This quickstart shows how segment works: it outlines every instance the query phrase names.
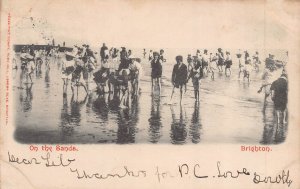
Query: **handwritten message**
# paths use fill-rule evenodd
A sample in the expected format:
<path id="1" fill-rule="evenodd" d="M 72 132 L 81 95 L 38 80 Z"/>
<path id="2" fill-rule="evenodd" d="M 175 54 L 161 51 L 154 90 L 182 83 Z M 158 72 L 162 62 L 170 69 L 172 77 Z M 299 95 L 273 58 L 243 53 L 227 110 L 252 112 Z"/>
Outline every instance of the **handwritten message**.
<path id="1" fill-rule="evenodd" d="M 155 166 L 151 169 L 145 169 L 141 168 L 137 169 L 133 169 L 126 165 L 114 167 L 113 171 L 104 169 L 100 167 L 93 167 L 94 171 L 88 171 L 80 166 L 80 162 L 76 164 L 77 160 L 75 158 L 69 157 L 70 154 L 56 153 L 59 152 L 78 151 L 77 146 L 67 146 L 55 145 L 57 146 L 44 145 L 40 146 L 30 145 L 29 148 L 30 151 L 43 151 L 43 155 L 31 157 L 16 156 L 13 152 L 7 152 L 8 162 L 22 166 L 43 166 L 47 168 L 60 167 L 66 168 L 66 174 L 68 173 L 74 175 L 74 179 L 83 180 L 98 179 L 96 180 L 116 179 L 120 179 L 128 177 L 132 177 L 137 179 L 141 179 L 149 177 L 153 177 L 158 183 L 167 182 L 171 179 L 222 179 L 231 180 L 238 179 L 242 177 L 249 178 L 249 183 L 258 184 L 280 184 L 289 187 L 291 186 L 293 182 L 290 170 L 281 170 L 279 174 L 266 175 L 252 169 L 248 169 L 247 167 L 242 167 L 238 169 L 232 169 L 225 168 L 226 162 L 225 163 L 218 161 L 212 164 L 212 169 L 214 173 L 210 175 L 201 169 L 201 163 L 191 164 L 185 163 L 174 165 L 174 168 L 170 170 L 165 170 L 159 166 Z"/>

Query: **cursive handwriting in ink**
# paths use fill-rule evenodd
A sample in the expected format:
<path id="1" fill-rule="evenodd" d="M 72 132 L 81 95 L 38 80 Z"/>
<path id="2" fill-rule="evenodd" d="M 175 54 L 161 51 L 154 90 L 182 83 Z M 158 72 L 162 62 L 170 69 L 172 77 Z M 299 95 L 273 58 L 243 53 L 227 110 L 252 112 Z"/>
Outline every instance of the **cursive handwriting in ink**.
<path id="1" fill-rule="evenodd" d="M 186 164 L 181 164 L 183 165 L 179 165 L 178 168 L 179 173 L 181 178 L 185 177 L 183 176 L 185 175 L 189 175 L 189 170 L 190 172 L 189 166 Z M 193 176 L 197 178 L 208 178 L 208 176 L 201 176 L 197 173 L 199 173 L 198 168 L 199 170 L 200 166 L 199 164 L 195 164 L 193 167 Z"/>
<path id="2" fill-rule="evenodd" d="M 159 167 L 156 167 L 156 170 L 155 175 L 156 175 L 159 182 L 162 181 L 160 180 L 168 177 L 174 178 L 172 177 L 174 177 L 169 171 L 165 171 L 161 172 L 159 169 Z"/>
<path id="3" fill-rule="evenodd" d="M 67 159 L 67 163 L 65 160 L 64 162 L 63 155 L 64 154 L 60 154 L 58 158 L 60 160 L 54 161 L 52 160 L 51 157 L 50 153 L 48 152 L 45 157 L 43 156 L 41 156 L 42 159 L 46 161 L 46 167 L 58 166 L 62 166 L 64 167 L 68 166 L 74 161 L 76 160 L 74 159 Z"/>
<path id="4" fill-rule="evenodd" d="M 196 173 L 199 171 L 197 171 L 200 167 L 200 165 L 199 164 L 195 164 L 194 169 L 194 176 L 197 178 L 208 178 L 208 176 L 200 176 Z"/>
<path id="5" fill-rule="evenodd" d="M 250 175 L 250 171 L 249 173 L 246 168 L 243 168 L 242 171 L 237 170 L 236 172 L 238 173 L 235 174 L 230 171 L 228 171 L 222 172 L 221 169 L 221 162 L 218 161 L 217 163 L 218 175 L 219 178 L 222 177 L 226 178 L 230 176 L 230 178 L 237 178 L 241 175 L 243 174 L 246 175 Z"/>
<path id="6" fill-rule="evenodd" d="M 16 157 L 8 152 L 9 163 L 10 162 L 15 163 L 28 165 L 31 164 L 40 164 L 42 163 L 35 158 L 28 159 Z"/>
<path id="7" fill-rule="evenodd" d="M 274 178 L 273 178 L 270 176 L 262 176 L 255 172 L 254 174 L 253 181 L 256 184 L 258 184 L 262 182 L 265 183 L 270 183 L 275 184 L 273 183 L 280 184 L 282 181 L 282 184 L 287 184 L 289 188 L 290 186 L 291 185 L 293 181 L 289 179 L 289 169 L 286 174 L 285 170 L 282 170 L 281 174 L 278 175 Z"/>
<path id="8" fill-rule="evenodd" d="M 142 170 L 141 170 L 134 172 L 130 170 L 125 166 L 123 168 L 124 173 L 110 173 L 106 174 L 94 173 L 87 173 L 84 169 L 81 173 L 78 169 L 74 169 L 70 168 L 71 173 L 72 172 L 76 172 L 77 174 L 77 178 L 80 179 L 90 179 L 94 178 L 99 179 L 105 179 L 117 177 L 118 178 L 122 178 L 130 176 L 131 177 L 146 177 L 146 171 Z"/>

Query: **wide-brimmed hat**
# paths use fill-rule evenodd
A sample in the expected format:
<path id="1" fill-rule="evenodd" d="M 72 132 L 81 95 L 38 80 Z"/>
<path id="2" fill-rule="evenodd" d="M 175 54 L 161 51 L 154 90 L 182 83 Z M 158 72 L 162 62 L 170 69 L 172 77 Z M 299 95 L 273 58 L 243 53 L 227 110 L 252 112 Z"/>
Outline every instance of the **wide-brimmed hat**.
<path id="1" fill-rule="evenodd" d="M 67 51 L 66 53 L 65 51 L 65 55 L 75 58 L 75 55 L 72 53 Z"/>

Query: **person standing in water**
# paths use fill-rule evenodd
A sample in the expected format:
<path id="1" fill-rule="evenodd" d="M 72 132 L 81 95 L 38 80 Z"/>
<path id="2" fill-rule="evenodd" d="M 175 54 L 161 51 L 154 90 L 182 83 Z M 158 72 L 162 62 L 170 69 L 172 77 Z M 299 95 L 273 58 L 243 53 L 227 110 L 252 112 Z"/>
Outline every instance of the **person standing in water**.
<path id="1" fill-rule="evenodd" d="M 253 64 L 255 70 L 258 72 L 259 70 L 259 64 L 261 64 L 260 58 L 259 57 L 259 53 L 256 51 L 255 55 L 253 55 L 253 62 L 254 66 Z"/>
<path id="2" fill-rule="evenodd" d="M 217 65 L 218 57 L 216 52 L 215 56 L 212 55 L 212 53 L 210 53 L 210 57 L 209 68 L 211 72 L 211 79 L 214 79 L 214 73 L 218 70 Z"/>
<path id="3" fill-rule="evenodd" d="M 209 62 L 209 58 L 208 51 L 209 50 L 205 49 L 203 54 L 202 55 L 202 68 L 205 73 L 203 75 L 205 74 L 206 76 L 209 71 L 208 66 Z"/>
<path id="4" fill-rule="evenodd" d="M 154 51 L 150 50 L 148 60 L 151 61 L 153 60 L 153 52 Z"/>
<path id="5" fill-rule="evenodd" d="M 159 54 L 158 52 L 154 52 L 153 55 L 154 57 L 151 62 L 151 76 L 152 90 L 154 90 L 154 82 L 158 83 L 159 91 L 160 93 L 161 91 L 161 84 L 162 68 L 162 62 L 160 58 L 159 59 Z"/>
<path id="6" fill-rule="evenodd" d="M 105 44 L 104 42 L 100 50 L 100 55 L 101 63 L 105 63 L 104 62 L 106 58 L 105 55 L 105 51 L 109 49 L 108 48 Z"/>
<path id="7" fill-rule="evenodd" d="M 218 54 L 217 52 L 218 58 L 218 66 L 219 72 L 223 72 L 224 57 L 224 53 L 223 53 L 221 48 L 218 48 Z"/>
<path id="8" fill-rule="evenodd" d="M 242 53 L 241 55 L 240 49 L 239 51 L 236 55 L 238 59 L 239 63 L 239 73 L 238 78 L 240 78 L 240 76 L 243 71 L 243 65 L 241 61 Z"/>
<path id="9" fill-rule="evenodd" d="M 165 50 L 161 49 L 159 55 L 160 60 L 161 58 L 162 63 L 167 61 L 166 60 L 164 57 L 164 51 Z"/>
<path id="10" fill-rule="evenodd" d="M 250 56 L 247 50 L 245 51 L 244 52 L 245 63 L 248 61 Z"/>
<path id="11" fill-rule="evenodd" d="M 243 69 L 244 74 L 243 81 L 246 77 L 247 79 L 249 84 L 250 80 L 250 73 L 252 69 L 251 62 L 250 58 L 249 60 L 248 58 L 246 62 L 245 61 L 244 71 Z"/>
<path id="12" fill-rule="evenodd" d="M 72 73 L 74 72 L 75 68 L 75 63 L 74 58 L 75 56 L 71 53 L 66 51 L 65 56 L 66 59 L 62 61 L 62 75 L 61 77 L 63 81 L 63 93 L 64 95 L 67 94 L 67 89 L 69 82 L 72 78 Z"/>
<path id="13" fill-rule="evenodd" d="M 28 54 L 26 56 L 28 63 L 26 65 L 26 81 L 27 83 L 33 83 L 32 79 L 32 75 L 35 69 L 34 57 L 32 55 Z M 29 77 L 30 81 L 30 82 L 28 80 Z"/>
<path id="14" fill-rule="evenodd" d="M 143 54 L 144 60 L 146 57 L 146 53 L 147 55 L 145 47 L 143 50 Z"/>
<path id="15" fill-rule="evenodd" d="M 196 102 L 199 102 L 200 98 L 199 94 L 200 88 L 200 80 L 203 76 L 203 71 L 201 63 L 198 60 L 197 62 L 198 57 L 196 56 L 194 56 L 194 59 L 192 68 L 190 72 L 186 83 L 187 83 L 190 78 L 192 78 L 192 81 L 194 89 L 194 95 Z"/>
<path id="16" fill-rule="evenodd" d="M 225 64 L 225 75 L 228 76 L 230 76 L 231 74 L 231 70 L 232 60 L 230 54 L 231 53 L 227 51 L 226 53 Z M 227 71 L 229 71 L 229 75 L 227 73 Z"/>
<path id="17" fill-rule="evenodd" d="M 286 118 L 287 107 L 287 103 L 288 99 L 287 100 L 288 94 L 288 86 L 287 75 L 284 73 L 283 73 L 280 78 L 273 82 L 270 89 L 272 92 L 272 99 L 274 102 L 274 107 L 276 111 L 277 117 L 277 123 L 280 123 L 280 113 L 283 113 L 282 123 L 287 123 Z"/>
<path id="18" fill-rule="evenodd" d="M 180 103 L 182 102 L 183 90 L 183 86 L 185 86 L 185 90 L 186 90 L 187 74 L 187 67 L 183 62 L 183 58 L 181 55 L 177 55 L 175 59 L 176 59 L 176 63 L 173 68 L 172 75 L 172 79 L 173 89 L 171 97 L 171 100 L 174 93 L 175 88 L 179 88 L 180 90 Z"/>

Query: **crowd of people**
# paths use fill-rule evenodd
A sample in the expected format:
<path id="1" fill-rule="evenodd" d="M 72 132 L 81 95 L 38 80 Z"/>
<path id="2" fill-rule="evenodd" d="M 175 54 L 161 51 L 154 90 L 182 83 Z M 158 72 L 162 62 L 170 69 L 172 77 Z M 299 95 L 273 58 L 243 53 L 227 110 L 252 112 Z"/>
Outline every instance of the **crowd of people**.
<path id="1" fill-rule="evenodd" d="M 164 50 L 155 51 L 143 49 L 141 56 L 135 56 L 132 50 L 125 47 L 117 48 L 114 47 L 108 48 L 104 42 L 99 52 L 99 57 L 97 57 L 98 52 L 91 50 L 90 46 L 85 44 L 81 46 L 75 45 L 74 47 L 61 52 L 59 47 L 48 46 L 37 50 L 34 45 L 23 47 L 20 53 L 20 66 L 26 78 L 26 83 L 32 83 L 32 73 L 41 71 L 41 65 L 45 62 L 45 68 L 50 69 L 49 57 L 60 58 L 62 63 L 61 70 L 61 77 L 63 81 L 63 94 L 66 95 L 70 86 L 73 94 L 75 87 L 82 87 L 87 94 L 94 91 L 90 88 L 90 83 L 93 82 L 97 85 L 96 91 L 99 96 L 109 93 L 119 98 L 120 102 L 118 107 L 123 108 L 128 107 L 128 102 L 130 98 L 136 97 L 141 93 L 140 84 L 141 77 L 143 77 L 143 67 L 142 62 L 148 62 L 151 67 L 151 85 L 152 91 L 157 91 L 161 94 L 163 69 L 166 59 L 164 56 Z M 209 76 L 214 79 L 217 72 L 221 73 L 224 72 L 226 77 L 232 76 L 232 68 L 233 62 L 231 52 L 218 48 L 216 53 L 210 52 L 205 48 L 203 51 L 197 50 L 194 55 L 188 54 L 186 59 L 181 55 L 176 56 L 174 61 L 176 61 L 171 76 L 171 81 L 173 88 L 170 98 L 172 99 L 174 94 L 177 89 L 179 90 L 180 102 L 182 101 L 184 94 L 187 89 L 187 83 L 191 80 L 193 87 L 195 101 L 199 103 L 200 97 L 200 85 L 202 79 Z M 264 67 L 263 75 L 262 79 L 263 83 L 258 92 L 264 91 L 265 99 L 271 96 L 274 101 L 276 111 L 279 123 L 279 114 L 283 112 L 283 122 L 287 121 L 286 120 L 287 90 L 287 75 L 285 69 L 286 62 L 274 60 L 274 55 L 270 54 L 263 65 L 259 52 L 255 52 L 251 58 L 248 51 L 236 53 L 238 61 L 238 77 L 243 77 L 244 82 L 250 82 L 251 74 L 252 69 L 259 73 L 261 67 Z M 278 80 L 272 79 L 272 73 L 277 69 L 282 69 L 282 74 Z M 19 65 L 14 58 L 14 68 L 18 68 Z M 139 57 L 142 56 L 144 61 Z"/>

